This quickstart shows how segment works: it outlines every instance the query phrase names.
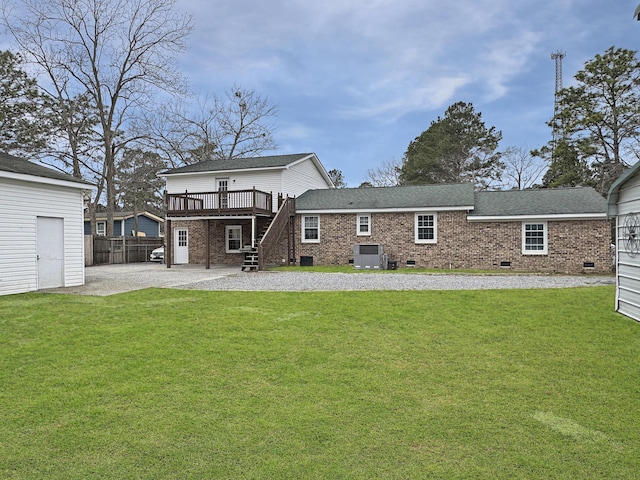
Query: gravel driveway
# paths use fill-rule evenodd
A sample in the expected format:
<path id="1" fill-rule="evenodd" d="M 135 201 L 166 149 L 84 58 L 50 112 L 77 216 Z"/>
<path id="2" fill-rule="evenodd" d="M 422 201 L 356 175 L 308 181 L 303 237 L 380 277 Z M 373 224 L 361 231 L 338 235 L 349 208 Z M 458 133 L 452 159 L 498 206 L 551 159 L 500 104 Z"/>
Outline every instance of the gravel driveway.
<path id="1" fill-rule="evenodd" d="M 350 273 L 289 272 L 268 271 L 256 272 L 242 272 L 239 267 L 213 266 L 208 270 L 202 266 L 190 265 L 173 266 L 170 270 L 160 264 L 139 264 L 94 266 L 85 268 L 85 286 L 51 289 L 47 292 L 103 296 L 151 287 L 204 290 L 279 291 L 320 291 L 341 290 L 345 291 L 368 290 L 424 290 L 557 288 L 598 286 L 615 284 L 615 276 L 589 275 L 519 275 L 499 274 L 475 275 L 453 274 Z"/>

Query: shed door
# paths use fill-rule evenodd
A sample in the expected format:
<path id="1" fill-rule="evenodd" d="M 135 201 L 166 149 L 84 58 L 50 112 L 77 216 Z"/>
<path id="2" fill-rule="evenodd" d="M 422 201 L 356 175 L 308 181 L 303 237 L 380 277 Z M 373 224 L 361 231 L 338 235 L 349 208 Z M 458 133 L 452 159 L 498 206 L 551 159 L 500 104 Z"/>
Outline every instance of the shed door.
<path id="1" fill-rule="evenodd" d="M 37 217 L 37 288 L 39 289 L 60 287 L 64 286 L 64 218 Z"/>
<path id="2" fill-rule="evenodd" d="M 189 261 L 188 230 L 185 228 L 176 228 L 174 231 L 174 264 L 187 264 Z"/>

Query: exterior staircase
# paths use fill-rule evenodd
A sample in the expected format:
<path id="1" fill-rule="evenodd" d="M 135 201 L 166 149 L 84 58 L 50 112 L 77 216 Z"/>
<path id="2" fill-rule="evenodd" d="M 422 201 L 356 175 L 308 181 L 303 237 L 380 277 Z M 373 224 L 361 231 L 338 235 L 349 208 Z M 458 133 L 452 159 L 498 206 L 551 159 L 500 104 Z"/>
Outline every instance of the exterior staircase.
<path id="1" fill-rule="evenodd" d="M 244 251 L 244 260 L 241 269 L 243 271 L 247 270 L 250 271 L 259 269 L 259 256 L 257 247 L 253 247 L 250 250 Z M 270 218 L 261 229 L 257 236 L 256 243 L 259 244 L 269 229 L 273 221 L 273 218 Z"/>
<path id="2" fill-rule="evenodd" d="M 287 248 L 286 253 L 286 264 L 295 263 L 295 198 L 282 199 L 278 212 L 262 228 L 260 232 L 257 236 L 257 248 L 252 248 L 244 252 L 245 257 L 242 267 L 242 271 L 264 270 L 266 260 L 282 243 L 286 241 Z"/>

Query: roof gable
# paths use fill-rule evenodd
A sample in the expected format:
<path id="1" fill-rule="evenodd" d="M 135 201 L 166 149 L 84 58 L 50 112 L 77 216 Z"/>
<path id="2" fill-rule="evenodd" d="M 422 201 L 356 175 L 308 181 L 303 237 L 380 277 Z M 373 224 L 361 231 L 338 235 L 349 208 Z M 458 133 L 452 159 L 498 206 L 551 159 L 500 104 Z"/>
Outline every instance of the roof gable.
<path id="1" fill-rule="evenodd" d="M 301 195 L 296 201 L 296 210 L 303 211 L 359 210 L 410 209 L 431 209 L 435 208 L 450 209 L 469 209 L 473 207 L 474 201 L 474 190 L 472 184 L 434 184 L 418 186 L 355 188 L 320 190 L 310 190 Z"/>
<path id="2" fill-rule="evenodd" d="M 296 154 L 280 155 L 219 160 L 212 160 L 200 162 L 173 169 L 169 169 L 160 173 L 161 176 L 191 173 L 249 170 L 286 168 L 292 164 L 310 157 L 315 157 L 314 153 Z"/>

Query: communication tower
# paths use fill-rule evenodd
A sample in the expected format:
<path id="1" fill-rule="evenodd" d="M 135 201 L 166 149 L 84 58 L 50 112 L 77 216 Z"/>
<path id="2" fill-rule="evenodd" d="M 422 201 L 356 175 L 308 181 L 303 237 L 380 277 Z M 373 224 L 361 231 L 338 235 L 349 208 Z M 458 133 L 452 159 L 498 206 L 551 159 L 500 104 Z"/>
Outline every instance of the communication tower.
<path id="1" fill-rule="evenodd" d="M 555 81 L 554 104 L 554 117 L 558 114 L 558 95 L 559 91 L 563 88 L 562 81 L 562 61 L 566 54 L 558 50 L 558 51 L 551 53 L 551 59 L 555 61 Z M 553 139 L 554 149 L 557 140 L 560 133 L 556 122 L 554 122 L 553 133 Z"/>

